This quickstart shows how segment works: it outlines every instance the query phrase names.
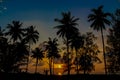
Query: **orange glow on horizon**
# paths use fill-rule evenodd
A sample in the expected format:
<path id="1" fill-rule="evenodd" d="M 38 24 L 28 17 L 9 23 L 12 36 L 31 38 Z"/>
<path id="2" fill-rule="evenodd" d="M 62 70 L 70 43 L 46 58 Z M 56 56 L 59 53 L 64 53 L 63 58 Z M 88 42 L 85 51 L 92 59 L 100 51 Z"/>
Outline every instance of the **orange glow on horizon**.
<path id="1" fill-rule="evenodd" d="M 60 64 L 58 64 L 58 68 L 62 68 L 62 65 Z"/>
<path id="2" fill-rule="evenodd" d="M 58 72 L 58 75 L 62 75 L 62 73 Z"/>

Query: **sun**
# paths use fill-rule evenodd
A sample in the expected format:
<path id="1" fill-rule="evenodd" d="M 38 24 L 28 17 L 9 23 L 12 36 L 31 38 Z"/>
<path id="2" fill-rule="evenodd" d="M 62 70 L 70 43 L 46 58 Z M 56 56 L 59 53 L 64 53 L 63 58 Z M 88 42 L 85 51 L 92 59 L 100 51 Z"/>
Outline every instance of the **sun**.
<path id="1" fill-rule="evenodd" d="M 58 72 L 58 75 L 62 75 L 62 73 L 60 72 Z"/>
<path id="2" fill-rule="evenodd" d="M 59 63 L 58 68 L 62 68 L 62 65 L 60 64 Z"/>

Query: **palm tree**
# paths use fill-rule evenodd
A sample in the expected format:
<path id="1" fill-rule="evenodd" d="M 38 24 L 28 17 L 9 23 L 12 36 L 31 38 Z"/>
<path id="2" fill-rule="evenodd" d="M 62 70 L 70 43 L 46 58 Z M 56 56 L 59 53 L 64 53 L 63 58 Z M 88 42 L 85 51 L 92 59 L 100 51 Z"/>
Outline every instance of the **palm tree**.
<path id="1" fill-rule="evenodd" d="M 27 57 L 25 57 L 29 54 L 28 47 L 28 46 L 24 41 L 23 39 L 21 42 L 17 42 L 15 45 L 16 49 L 15 53 L 16 51 L 16 55 L 18 55 L 21 61 L 22 59 L 24 61 L 24 65 L 25 64 Z"/>
<path id="2" fill-rule="evenodd" d="M 16 63 L 15 63 L 18 67 L 18 68 L 22 65 L 26 65 L 27 56 L 29 53 L 28 49 L 28 45 L 23 41 L 25 40 L 21 40 L 21 42 L 17 42 L 13 44 L 13 50 L 14 48 L 13 52 L 10 52 L 13 53 L 14 56 L 12 57 L 14 58 L 15 55 L 15 59 L 12 61 L 16 61 Z M 13 54 L 11 54 L 11 55 L 12 55 Z"/>
<path id="3" fill-rule="evenodd" d="M 63 12 L 62 15 L 62 19 L 55 19 L 55 21 L 59 23 L 59 25 L 53 28 L 57 28 L 58 29 L 57 34 L 58 35 L 60 36 L 58 37 L 62 37 L 66 45 L 67 49 L 68 63 L 68 75 L 70 75 L 70 69 L 69 56 L 69 41 L 72 35 L 76 33 L 78 33 L 78 29 L 74 26 L 79 25 L 76 23 L 79 19 L 80 18 L 75 18 L 73 15 L 72 17 L 70 12 L 66 13 Z"/>
<path id="4" fill-rule="evenodd" d="M 89 22 L 92 22 L 91 26 L 89 26 L 95 30 L 99 31 L 100 29 L 101 33 L 102 40 L 103 46 L 103 52 L 104 60 L 105 70 L 105 74 L 107 74 L 106 60 L 105 54 L 105 50 L 104 45 L 105 47 L 104 41 L 103 30 L 107 29 L 105 27 L 105 25 L 110 25 L 110 21 L 106 18 L 109 16 L 111 16 L 110 13 L 104 13 L 102 9 L 103 9 L 103 6 L 100 6 L 96 9 L 92 9 L 93 14 L 89 14 L 88 19 Z"/>
<path id="5" fill-rule="evenodd" d="M 36 58 L 36 64 L 35 73 L 37 73 L 38 60 L 42 60 L 44 56 L 43 53 L 44 52 L 40 49 L 38 48 L 34 48 L 36 49 L 31 52 L 33 53 L 31 57 Z"/>
<path id="6" fill-rule="evenodd" d="M 22 38 L 24 35 L 24 29 L 22 27 L 22 23 L 21 23 L 18 21 L 12 21 L 12 24 L 8 24 L 7 26 L 8 30 L 9 31 L 4 34 L 9 35 L 11 36 L 10 40 L 13 39 L 13 43 L 14 42 L 18 40 L 22 40 Z"/>
<path id="7" fill-rule="evenodd" d="M 76 57 L 75 62 L 76 60 L 76 74 L 79 74 L 79 68 L 78 65 L 79 67 L 78 63 L 79 65 L 78 61 L 79 63 L 78 56 L 78 51 L 82 46 L 83 48 L 84 42 L 84 40 L 82 35 L 78 34 L 74 35 L 73 35 L 70 42 L 71 44 L 70 45 L 72 50 L 75 49 Z"/>
<path id="8" fill-rule="evenodd" d="M 25 62 L 26 58 L 25 60 L 26 56 L 24 56 L 28 54 L 27 46 L 22 42 L 17 42 L 13 44 L 9 44 L 7 41 L 7 38 L 3 38 L 3 39 L 0 43 L 1 47 L 0 45 L 0 59 L 1 57 L 0 64 L 0 69 L 4 72 L 16 72 L 20 71 L 20 66 L 25 64 Z"/>
<path id="9" fill-rule="evenodd" d="M 47 55 L 47 56 L 49 59 L 49 63 L 50 73 L 51 76 L 52 72 L 52 66 L 53 68 L 53 75 L 54 73 L 54 58 L 59 58 L 61 56 L 57 53 L 59 52 L 58 49 L 58 45 L 57 41 L 59 41 L 55 38 L 52 40 L 50 37 L 49 40 L 46 45 Z"/>
<path id="10" fill-rule="evenodd" d="M 26 73 L 28 71 L 28 67 L 29 57 L 30 52 L 31 48 L 30 50 L 30 45 L 37 42 L 39 38 L 39 34 L 37 30 L 36 31 L 34 26 L 31 26 L 27 28 L 26 31 L 25 38 L 24 39 L 26 43 L 29 43 L 29 52 L 27 62 Z"/>

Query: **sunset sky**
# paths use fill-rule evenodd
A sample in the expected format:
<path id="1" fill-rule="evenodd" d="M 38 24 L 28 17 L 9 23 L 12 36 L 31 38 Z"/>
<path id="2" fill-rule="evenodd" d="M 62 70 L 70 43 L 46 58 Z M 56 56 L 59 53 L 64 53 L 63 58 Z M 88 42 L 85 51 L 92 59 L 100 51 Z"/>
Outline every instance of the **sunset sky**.
<path id="1" fill-rule="evenodd" d="M 103 8 L 105 12 L 109 12 L 113 13 L 117 8 L 120 8 L 120 0 L 0 0 L 0 26 L 3 28 L 5 28 L 7 24 L 12 22 L 13 20 L 17 20 L 21 22 L 22 22 L 24 27 L 32 25 L 36 26 L 40 34 L 40 36 L 39 40 L 40 40 L 37 45 L 41 42 L 48 40 L 48 37 L 55 37 L 56 35 L 56 30 L 52 28 L 58 24 L 55 22 L 54 21 L 55 18 L 61 18 L 61 12 L 66 12 L 70 11 L 72 15 L 76 17 L 76 18 L 80 18 L 79 22 L 78 20 L 79 26 L 80 27 L 78 27 L 81 33 L 85 33 L 87 31 L 92 31 L 89 26 L 90 26 L 90 23 L 87 22 L 88 19 L 87 18 L 88 14 L 90 14 L 90 10 L 94 8 L 96 8 L 101 5 L 104 5 L 104 8 Z M 102 69 L 98 68 L 97 69 L 96 73 L 97 72 L 103 72 L 103 67 L 100 68 Z M 100 37 L 100 36 L 99 32 L 96 36 Z M 102 66 L 103 64 L 99 65 L 96 66 Z M 100 41 L 99 39 L 98 42 Z M 101 44 L 100 42 L 99 45 Z"/>

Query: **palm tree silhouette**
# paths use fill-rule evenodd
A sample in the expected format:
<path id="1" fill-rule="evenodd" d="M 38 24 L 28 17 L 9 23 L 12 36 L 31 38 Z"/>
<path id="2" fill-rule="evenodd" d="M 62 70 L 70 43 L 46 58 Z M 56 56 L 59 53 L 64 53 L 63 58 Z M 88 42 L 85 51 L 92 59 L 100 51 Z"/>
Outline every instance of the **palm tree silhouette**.
<path id="1" fill-rule="evenodd" d="M 1 37 L 0 35 L 1 44 L 0 42 L 1 47 L 0 51 L 2 51 L 1 53 L 5 55 L 2 55 L 3 61 L 2 63 L 1 61 L 3 68 L 3 69 L 6 73 L 7 72 L 14 70 L 18 70 L 18 69 L 20 65 L 24 65 L 26 60 L 26 57 L 24 56 L 28 55 L 27 45 L 26 44 L 23 39 L 24 33 L 24 29 L 22 27 L 22 23 L 21 23 L 18 21 L 13 21 L 12 24 L 8 24 L 7 29 L 8 27 L 8 31 L 4 33 L 4 28 L 3 30 L 1 29 L 0 28 L 0 33 Z M 13 40 L 13 44 L 9 43 L 8 41 L 9 37 L 3 36 L 4 34 L 6 35 L 10 35 L 10 40 Z M 7 62 L 8 64 L 8 65 L 6 64 Z"/>
<path id="2" fill-rule="evenodd" d="M 18 72 L 20 70 L 20 66 L 25 64 L 25 59 L 26 61 L 25 57 L 26 59 L 25 54 L 26 56 L 28 52 L 27 49 L 26 45 L 25 45 L 21 42 L 17 42 L 13 44 L 10 44 L 8 43 L 6 38 L 3 38 L 1 42 L 0 43 L 1 47 L 0 45 L 0 54 L 1 52 L 0 59 L 1 57 L 0 64 L 0 69 L 4 72 Z"/>
<path id="3" fill-rule="evenodd" d="M 105 25 L 110 25 L 110 21 L 106 18 L 111 15 L 109 14 L 111 13 L 104 13 L 102 9 L 103 9 L 103 6 L 100 6 L 96 9 L 94 9 L 90 10 L 94 13 L 93 14 L 89 14 L 88 19 L 89 22 L 93 22 L 92 23 L 90 27 L 94 29 L 95 30 L 99 31 L 100 29 L 101 33 L 102 40 L 103 46 L 103 52 L 104 60 L 105 70 L 105 74 L 107 74 L 107 68 L 106 65 L 107 67 L 106 63 L 105 50 L 104 46 L 105 47 L 104 41 L 103 30 L 107 29 L 105 27 Z"/>
<path id="4" fill-rule="evenodd" d="M 32 56 L 30 57 L 36 58 L 36 64 L 35 73 L 37 73 L 38 60 L 42 60 L 44 56 L 43 53 L 44 52 L 40 49 L 38 48 L 34 48 L 36 49 L 32 51 Z"/>
<path id="5" fill-rule="evenodd" d="M 79 69 L 78 65 L 79 67 L 78 63 L 79 65 L 78 56 L 79 58 L 78 54 L 78 50 L 82 47 L 83 47 L 84 43 L 84 39 L 83 36 L 78 33 L 78 34 L 72 36 L 71 40 L 70 41 L 71 44 L 70 45 L 73 51 L 73 49 L 75 49 L 76 57 L 76 61 L 75 59 L 76 63 L 76 74 L 79 74 Z"/>
<path id="6" fill-rule="evenodd" d="M 54 58 L 59 58 L 61 56 L 57 53 L 59 52 L 58 49 L 58 45 L 57 41 L 59 41 L 55 38 L 52 40 L 50 37 L 49 40 L 46 45 L 47 56 L 49 59 L 49 63 L 50 73 L 51 76 L 52 72 L 52 67 L 53 69 L 53 75 L 54 73 Z M 52 64 L 52 62 L 53 62 L 53 63 Z"/>
<path id="7" fill-rule="evenodd" d="M 24 29 L 22 27 L 22 23 L 19 22 L 21 21 L 12 21 L 12 24 L 8 24 L 7 26 L 8 30 L 9 31 L 4 34 L 9 35 L 11 36 L 10 40 L 13 39 L 13 43 L 14 42 L 18 40 L 22 40 L 22 38 L 24 35 Z"/>
<path id="8" fill-rule="evenodd" d="M 21 65 L 26 65 L 27 56 L 29 53 L 28 49 L 28 45 L 23 41 L 25 40 L 21 40 L 21 42 L 17 42 L 13 44 L 14 49 L 13 47 L 14 51 L 11 53 L 14 53 L 13 59 L 15 55 L 15 60 L 13 60 L 17 62 L 14 64 L 18 65 L 18 69 Z"/>
<path id="9" fill-rule="evenodd" d="M 7 41 L 8 39 L 1 36 L 0 37 L 0 72 L 4 71 L 5 67 L 6 66 L 4 66 L 7 52 L 8 46 L 8 42 Z"/>
<path id="10" fill-rule="evenodd" d="M 30 52 L 31 48 L 30 50 L 30 45 L 37 42 L 39 38 L 39 34 L 37 30 L 35 30 L 35 26 L 31 26 L 27 28 L 26 31 L 24 41 L 29 44 L 29 52 L 27 62 L 26 73 L 28 71 L 29 57 L 31 50 Z"/>
<path id="11" fill-rule="evenodd" d="M 27 57 L 26 57 L 29 53 L 28 49 L 28 45 L 23 41 L 25 40 L 21 40 L 21 42 L 17 42 L 15 45 L 16 49 L 15 50 L 17 57 L 18 55 L 20 60 L 18 61 L 22 60 L 24 64 L 25 64 Z"/>
<path id="12" fill-rule="evenodd" d="M 57 34 L 58 35 L 60 36 L 58 37 L 62 37 L 66 45 L 67 49 L 68 63 L 68 75 L 70 75 L 70 69 L 69 56 L 69 42 L 71 38 L 72 35 L 76 33 L 78 33 L 78 29 L 74 26 L 79 25 L 76 23 L 79 19 L 80 18 L 75 18 L 73 15 L 72 17 L 70 12 L 66 13 L 63 12 L 62 15 L 62 19 L 55 19 L 55 21 L 59 23 L 59 25 L 53 28 L 57 28 L 58 29 Z"/>

